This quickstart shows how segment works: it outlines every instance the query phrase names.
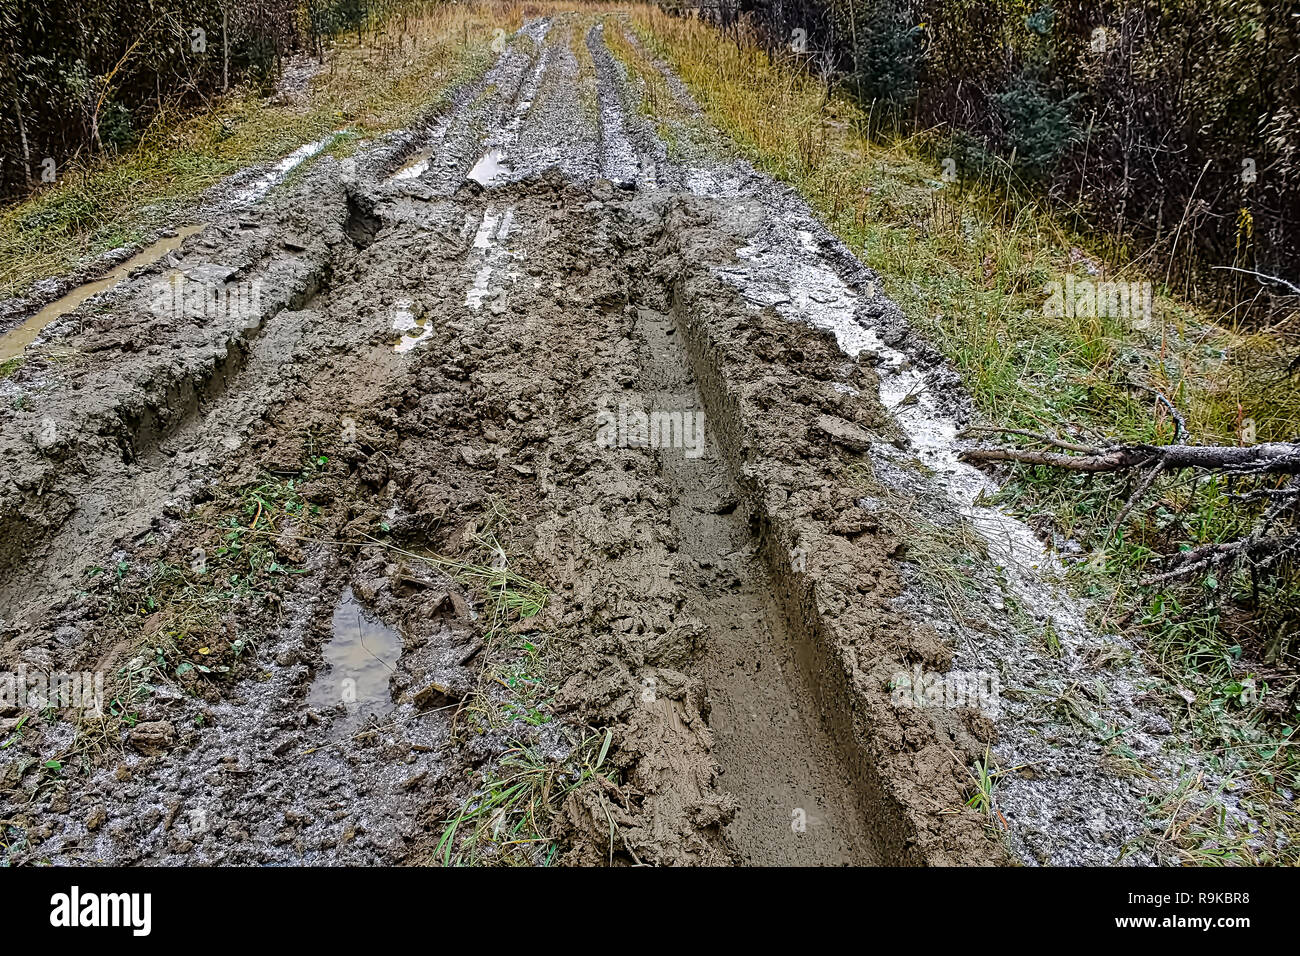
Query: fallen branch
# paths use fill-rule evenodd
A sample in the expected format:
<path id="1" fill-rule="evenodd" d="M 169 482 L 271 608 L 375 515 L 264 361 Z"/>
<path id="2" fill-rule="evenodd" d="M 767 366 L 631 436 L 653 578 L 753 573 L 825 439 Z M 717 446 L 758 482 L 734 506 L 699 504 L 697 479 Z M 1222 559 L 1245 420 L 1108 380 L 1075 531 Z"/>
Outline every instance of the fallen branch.
<path id="1" fill-rule="evenodd" d="M 1185 420 L 1171 400 L 1159 391 L 1143 384 L 1129 381 L 1129 386 L 1145 391 L 1152 395 L 1158 403 L 1165 407 L 1175 423 L 1175 443 L 1179 444 L 1186 443 L 1188 432 Z"/>
<path id="2" fill-rule="evenodd" d="M 1119 445 L 1078 454 L 1021 448 L 976 447 L 962 451 L 959 457 L 967 461 L 1010 461 L 1087 472 L 1112 472 L 1158 465 L 1166 472 L 1192 468 L 1237 475 L 1252 474 L 1300 474 L 1300 444 L 1287 442 L 1262 444 L 1245 447 L 1180 445 L 1157 446 L 1141 444 Z M 1043 443 L 1060 447 L 1060 442 L 1045 436 L 1031 436 Z"/>
<path id="3" fill-rule="evenodd" d="M 1274 276 L 1267 275 L 1256 271 L 1226 266 L 1214 266 L 1213 269 L 1224 271 L 1230 271 L 1249 275 L 1258 279 L 1278 284 L 1287 287 L 1290 291 L 1292 295 L 1300 295 L 1300 288 L 1287 280 Z"/>
<path id="4" fill-rule="evenodd" d="M 1285 488 L 1256 488 L 1230 498 L 1244 504 L 1260 501 L 1269 503 L 1248 534 L 1236 540 L 1202 545 L 1172 556 L 1163 571 L 1144 580 L 1142 584 L 1157 584 L 1241 565 L 1250 569 L 1253 581 L 1261 570 L 1300 559 L 1300 535 L 1293 532 L 1300 513 L 1300 443 L 1278 442 L 1243 447 L 1225 446 L 1110 444 L 1095 448 L 1021 430 L 992 428 L 970 430 L 1019 436 L 1046 448 L 1010 447 L 977 447 L 964 450 L 959 456 L 966 461 L 1009 461 L 1093 473 L 1133 470 L 1141 474 L 1133 491 L 1110 525 L 1104 540 L 1110 540 L 1147 495 L 1160 475 L 1185 470 L 1197 470 L 1233 476 L 1292 475 Z"/>
<path id="5" fill-rule="evenodd" d="M 1169 568 L 1163 572 L 1141 580 L 1142 585 L 1159 584 L 1243 561 L 1256 570 L 1267 568 L 1283 558 L 1300 555 L 1300 535 L 1292 535 L 1271 537 L 1254 533 L 1247 537 L 1236 541 L 1203 545 L 1178 554 L 1171 561 Z"/>
<path id="6" fill-rule="evenodd" d="M 1161 462 L 1150 468 L 1112 523 L 1107 534 L 1108 541 L 1120 527 L 1131 512 L 1141 501 L 1154 483 L 1156 479 L 1164 470 L 1164 464 Z"/>
<path id="7" fill-rule="evenodd" d="M 1094 446 L 1065 441 L 1053 436 L 1047 436 L 1020 429 L 974 426 L 969 428 L 959 436 L 964 438 L 974 434 L 985 433 L 1012 435 L 1024 437 L 1043 442 L 1062 449 L 1089 454 L 1101 454 L 1101 450 Z"/>

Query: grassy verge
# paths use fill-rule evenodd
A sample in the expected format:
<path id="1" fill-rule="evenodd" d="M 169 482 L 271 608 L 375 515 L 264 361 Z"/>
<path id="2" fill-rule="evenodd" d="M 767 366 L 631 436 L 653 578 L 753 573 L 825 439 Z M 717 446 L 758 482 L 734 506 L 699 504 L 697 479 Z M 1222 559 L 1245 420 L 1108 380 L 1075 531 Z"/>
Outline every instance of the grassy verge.
<path id="1" fill-rule="evenodd" d="M 517 29 L 521 19 L 518 5 L 502 3 L 424 7 L 419 15 L 399 16 L 358 42 L 355 37 L 339 37 L 300 103 L 239 90 L 214 102 L 212 109 L 195 116 L 159 115 L 136 146 L 120 154 L 60 170 L 59 182 L 0 212 L 0 299 L 22 294 L 39 279 L 67 274 L 88 258 L 137 241 L 183 215 L 202 191 L 244 167 L 273 160 L 344 127 L 353 141 L 403 127 L 435 105 L 448 89 L 477 75 L 491 63 L 497 28 Z"/>
<path id="2" fill-rule="evenodd" d="M 579 94 L 579 99 L 584 115 L 594 124 L 599 121 L 599 106 L 596 94 L 596 72 L 591 53 L 586 44 L 584 32 L 574 23 L 567 23 L 563 28 L 567 31 L 568 45 L 578 67 L 577 83 Z"/>
<path id="3" fill-rule="evenodd" d="M 1285 377 L 1286 342 L 1276 334 L 1247 334 L 1193 308 L 1162 287 L 1160 267 L 1144 276 L 1134 264 L 1106 260 L 1107 239 L 1072 232 L 1046 209 L 946 177 L 943 166 L 928 159 L 935 144 L 912 140 L 881 143 L 869 137 L 866 111 L 807 76 L 796 61 L 775 61 L 753 41 L 732 39 L 699 22 L 639 6 L 630 21 L 645 54 L 611 34 L 611 46 L 638 79 L 646 111 L 675 135 L 690 135 L 698 125 L 674 100 L 647 54 L 665 60 L 680 75 L 708 121 L 728 136 L 733 150 L 799 192 L 831 228 L 881 276 L 888 293 L 959 369 L 980 410 L 996 425 L 1069 435 L 1158 443 L 1173 441 L 1176 426 L 1156 392 L 1174 402 L 1196 442 L 1227 443 L 1289 439 L 1300 433 L 1300 391 Z M 1300 760 L 1290 745 L 1297 720 L 1295 650 L 1289 637 L 1300 601 L 1293 584 L 1206 580 L 1157 588 L 1139 584 L 1162 553 L 1233 537 L 1246 520 L 1222 480 L 1163 479 L 1123 526 L 1110 530 L 1130 491 L 1129 480 L 1021 467 L 1004 491 L 1005 504 L 1044 531 L 1055 531 L 1094 546 L 1094 559 L 1076 569 L 1076 585 L 1094 599 L 1099 629 L 1127 632 L 1165 682 L 1174 727 L 1228 783 L 1218 792 L 1151 811 L 1164 822 L 1169 844 L 1191 860 L 1276 862 L 1296 856 L 1256 839 L 1260 830 L 1295 833 L 1294 812 L 1283 794 L 1300 788 Z M 1151 282 L 1151 314 L 1102 315 L 1046 307 L 1048 284 L 1082 281 Z M 1207 805 L 1220 814 L 1180 821 L 1178 808 Z"/>

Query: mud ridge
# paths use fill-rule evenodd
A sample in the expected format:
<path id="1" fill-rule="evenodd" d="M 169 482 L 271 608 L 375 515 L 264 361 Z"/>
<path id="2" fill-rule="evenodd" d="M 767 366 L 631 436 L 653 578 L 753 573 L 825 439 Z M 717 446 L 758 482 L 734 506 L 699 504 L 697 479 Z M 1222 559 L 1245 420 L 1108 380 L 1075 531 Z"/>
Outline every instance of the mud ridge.
<path id="1" fill-rule="evenodd" d="M 285 220 L 271 220 L 271 230 L 258 230 L 222 256 L 230 266 L 211 261 L 205 254 L 214 241 L 208 232 L 192 238 L 175 254 L 121 284 L 87 314 L 60 320 L 66 324 L 78 322 L 81 332 L 62 338 L 62 347 L 87 356 L 72 366 L 73 389 L 42 405 L 39 413 L 20 414 L 0 436 L 11 466 L 0 494 L 0 528 L 6 532 L 0 568 L 7 568 L 58 529 L 71 511 L 72 489 L 148 455 L 195 420 L 200 408 L 233 388 L 257 340 L 282 314 L 300 311 L 327 286 L 333 266 L 327 241 L 306 239 Z M 180 330 L 200 334 L 206 345 L 173 358 L 163 347 Z M 139 353 L 130 368 L 98 368 L 100 356 L 114 356 L 117 348 Z M 329 192 L 315 176 L 301 188 L 314 196 Z M 63 370 L 56 365 L 22 370 L 23 378 Z M 205 310 L 181 317 L 178 327 L 172 324 L 176 307 Z M 197 287 L 206 299 L 179 305 Z M 262 248 L 277 232 L 281 238 L 278 249 Z M 117 464 L 103 464 L 105 455 L 121 459 Z M 216 314 L 204 314 L 209 303 L 216 307 Z"/>

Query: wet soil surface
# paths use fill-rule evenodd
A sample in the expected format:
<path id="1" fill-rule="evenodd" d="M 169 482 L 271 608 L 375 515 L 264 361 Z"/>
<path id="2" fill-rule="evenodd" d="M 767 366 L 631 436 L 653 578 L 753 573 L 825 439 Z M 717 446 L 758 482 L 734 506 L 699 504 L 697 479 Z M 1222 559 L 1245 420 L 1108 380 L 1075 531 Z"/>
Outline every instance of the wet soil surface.
<path id="1" fill-rule="evenodd" d="M 859 265 L 786 189 L 725 156 L 671 156 L 636 108 L 636 87 L 606 43 L 622 23 L 575 16 L 529 21 L 483 80 L 457 93 L 452 108 L 343 162 L 324 157 L 244 211 L 213 217 L 200 233 L 48 327 L 22 369 L 0 385 L 0 668 L 104 674 L 103 715 L 0 703 L 0 824 L 9 863 L 422 863 L 459 858 L 445 828 L 524 755 L 548 772 L 546 839 L 495 839 L 479 858 L 587 864 L 964 864 L 1113 861 L 1142 830 L 1151 777 L 1115 771 L 1095 724 L 1128 720 L 1136 755 L 1174 775 L 1155 718 L 1133 703 L 1143 676 L 1086 631 L 1081 612 L 1030 565 L 1051 564 L 970 490 L 984 476 L 956 473 L 954 433 L 967 414 L 954 379 Z M 1090 687 L 1073 719 L 1028 693 L 918 707 L 898 699 L 899 675 L 983 669 L 1050 698 L 1066 687 Z M 929 529 L 990 526 L 1009 552 L 976 543 L 955 556 L 972 567 L 963 608 L 928 588 L 922 540 L 900 514 Z M 979 761 L 1004 753 L 997 812 L 973 803 Z M 1007 626 L 1007 589 L 1035 608 L 1022 630 Z M 1060 633 L 1064 658 L 1030 648 L 1046 620 Z"/>

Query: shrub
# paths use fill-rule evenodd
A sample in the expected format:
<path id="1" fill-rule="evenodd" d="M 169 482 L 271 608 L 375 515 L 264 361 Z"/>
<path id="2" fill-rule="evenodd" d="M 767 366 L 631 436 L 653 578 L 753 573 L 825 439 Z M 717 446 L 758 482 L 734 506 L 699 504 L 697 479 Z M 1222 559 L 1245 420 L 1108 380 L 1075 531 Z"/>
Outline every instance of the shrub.
<path id="1" fill-rule="evenodd" d="M 993 97 L 1001 112 L 1004 123 L 1004 142 L 1019 167 L 1033 179 L 1046 179 L 1063 155 L 1082 138 L 1080 129 L 1071 117 L 1070 107 L 1078 100 L 1078 93 L 1062 101 L 1054 100 L 1036 80 L 1023 78 L 1008 90 Z"/>

